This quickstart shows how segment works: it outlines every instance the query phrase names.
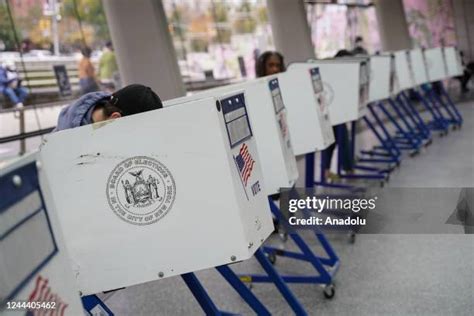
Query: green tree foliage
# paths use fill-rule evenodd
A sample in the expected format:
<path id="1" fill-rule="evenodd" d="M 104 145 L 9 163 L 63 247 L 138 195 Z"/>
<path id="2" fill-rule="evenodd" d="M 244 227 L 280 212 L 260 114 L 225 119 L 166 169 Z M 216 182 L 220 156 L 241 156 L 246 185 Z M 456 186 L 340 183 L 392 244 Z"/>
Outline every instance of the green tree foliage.
<path id="1" fill-rule="evenodd" d="M 77 10 L 80 18 L 83 24 L 89 25 L 93 27 L 95 32 L 95 42 L 102 42 L 110 39 L 110 36 L 104 11 L 101 1 L 97 0 L 64 0 L 62 8 L 62 14 L 67 17 L 77 19 L 74 2 L 76 2 L 77 6 Z"/>
<path id="2" fill-rule="evenodd" d="M 224 2 L 215 2 L 210 8 L 213 20 L 216 30 L 216 35 L 212 38 L 213 42 L 218 43 L 230 43 L 231 39 L 232 33 L 229 23 L 228 13 L 229 9 L 228 5 Z"/>
<path id="3" fill-rule="evenodd" d="M 235 21 L 233 26 L 236 33 L 238 34 L 253 33 L 257 27 L 257 23 L 256 19 L 252 15 L 252 6 L 247 2 L 243 2 L 237 11 L 237 18 Z"/>
<path id="4" fill-rule="evenodd" d="M 14 32 L 11 26 L 10 19 L 8 15 L 7 7 L 6 6 L 4 2 L 2 2 L 4 1 L 0 2 L 0 40 L 3 41 L 3 42 L 5 46 L 5 50 L 16 50 L 16 45 L 14 36 Z M 21 40 L 21 36 L 22 35 L 17 32 L 20 42 Z"/>
<path id="5" fill-rule="evenodd" d="M 177 6 L 173 4 L 173 8 L 170 15 L 169 20 L 170 30 L 172 34 L 182 38 L 185 38 L 187 31 L 187 29 L 184 23 L 185 14 L 188 13 L 181 6 Z"/>
<path id="6" fill-rule="evenodd" d="M 264 25 L 268 23 L 269 23 L 268 13 L 267 11 L 267 7 L 265 6 L 261 6 L 257 8 L 257 16 L 259 23 Z"/>

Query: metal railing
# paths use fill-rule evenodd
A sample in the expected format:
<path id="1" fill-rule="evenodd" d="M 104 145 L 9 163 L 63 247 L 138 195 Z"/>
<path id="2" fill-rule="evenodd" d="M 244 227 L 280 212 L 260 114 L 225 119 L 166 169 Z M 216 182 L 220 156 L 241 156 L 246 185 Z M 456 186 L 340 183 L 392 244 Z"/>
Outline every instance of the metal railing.
<path id="1" fill-rule="evenodd" d="M 20 149 L 18 154 L 22 155 L 26 153 L 26 139 L 41 136 L 49 133 L 56 127 L 41 128 L 34 131 L 26 132 L 25 115 L 25 111 L 29 111 L 31 110 L 35 111 L 42 108 L 49 108 L 59 106 L 63 106 L 72 100 L 63 100 L 54 102 L 37 105 L 30 106 L 26 106 L 21 108 L 14 108 L 0 109 L 0 115 L 4 114 L 13 113 L 15 117 L 19 120 L 19 134 L 12 135 L 0 137 L 0 145 L 11 142 L 20 141 Z"/>

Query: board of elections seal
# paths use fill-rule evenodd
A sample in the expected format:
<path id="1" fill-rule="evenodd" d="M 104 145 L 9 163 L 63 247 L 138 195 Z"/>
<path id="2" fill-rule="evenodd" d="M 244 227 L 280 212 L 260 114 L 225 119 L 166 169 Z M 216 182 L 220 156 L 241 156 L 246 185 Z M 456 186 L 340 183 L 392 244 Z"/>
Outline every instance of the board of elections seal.
<path id="1" fill-rule="evenodd" d="M 167 167 L 157 160 L 153 158 L 144 156 L 135 156 L 127 159 L 118 164 L 112 171 L 107 182 L 106 194 L 109 205 L 115 214 L 123 220 L 129 223 L 137 225 L 147 225 L 155 223 L 165 216 L 171 210 L 176 194 L 176 187 L 174 179 Z"/>

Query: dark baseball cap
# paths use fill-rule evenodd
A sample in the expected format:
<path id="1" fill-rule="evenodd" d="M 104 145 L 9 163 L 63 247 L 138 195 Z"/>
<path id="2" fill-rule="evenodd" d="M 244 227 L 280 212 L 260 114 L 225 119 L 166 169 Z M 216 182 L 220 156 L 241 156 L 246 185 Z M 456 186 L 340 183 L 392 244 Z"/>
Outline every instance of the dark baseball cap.
<path id="1" fill-rule="evenodd" d="M 126 116 L 144 112 L 159 109 L 163 107 L 162 102 L 158 95 L 149 87 L 139 84 L 131 84 L 113 93 L 109 102 L 113 105 L 120 109 L 123 116 Z"/>

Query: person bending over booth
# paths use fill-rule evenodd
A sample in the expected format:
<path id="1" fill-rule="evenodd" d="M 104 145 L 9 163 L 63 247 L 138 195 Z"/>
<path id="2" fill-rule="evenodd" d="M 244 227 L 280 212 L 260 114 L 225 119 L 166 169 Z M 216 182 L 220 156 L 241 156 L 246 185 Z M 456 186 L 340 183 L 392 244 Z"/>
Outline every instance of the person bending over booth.
<path id="1" fill-rule="evenodd" d="M 160 98 L 151 88 L 138 84 L 132 84 L 121 89 L 111 94 L 104 92 L 91 92 L 81 97 L 77 101 L 61 110 L 58 120 L 57 126 L 53 132 L 81 126 L 85 125 L 122 117 L 162 108 L 163 106 Z"/>

